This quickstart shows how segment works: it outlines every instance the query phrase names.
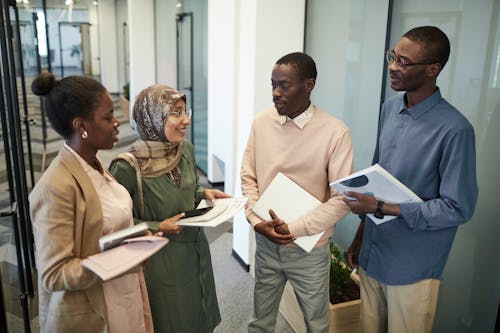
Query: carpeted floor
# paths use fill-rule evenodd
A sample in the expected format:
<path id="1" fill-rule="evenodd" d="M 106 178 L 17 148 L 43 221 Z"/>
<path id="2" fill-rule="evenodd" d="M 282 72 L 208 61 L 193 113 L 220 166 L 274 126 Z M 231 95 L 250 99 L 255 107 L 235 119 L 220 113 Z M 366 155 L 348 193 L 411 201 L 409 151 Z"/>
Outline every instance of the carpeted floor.
<path id="1" fill-rule="evenodd" d="M 240 265 L 232 255 L 232 226 L 231 222 L 227 222 L 216 228 L 219 230 L 205 230 L 209 239 L 215 278 L 218 300 L 222 318 L 221 324 L 215 329 L 215 333 L 239 333 L 247 332 L 247 325 L 251 321 L 253 312 L 253 297 L 254 281 L 250 274 Z M 290 333 L 294 332 L 284 319 L 278 314 L 275 332 L 286 333 Z"/>
<path id="2" fill-rule="evenodd" d="M 242 333 L 247 332 L 247 325 L 252 320 L 253 310 L 253 300 L 254 280 L 250 274 L 239 264 L 232 254 L 232 222 L 230 221 L 222 224 L 215 228 L 204 228 L 205 233 L 210 244 L 211 254 L 219 306 L 221 314 L 222 320 L 218 327 L 215 329 L 214 333 Z M 283 318 L 281 315 L 278 315 L 275 332 L 280 333 L 293 333 L 294 331 Z M 201 186 L 207 187 L 211 187 L 203 173 L 199 173 L 199 181 Z M 224 186 L 214 186 L 222 191 Z"/>

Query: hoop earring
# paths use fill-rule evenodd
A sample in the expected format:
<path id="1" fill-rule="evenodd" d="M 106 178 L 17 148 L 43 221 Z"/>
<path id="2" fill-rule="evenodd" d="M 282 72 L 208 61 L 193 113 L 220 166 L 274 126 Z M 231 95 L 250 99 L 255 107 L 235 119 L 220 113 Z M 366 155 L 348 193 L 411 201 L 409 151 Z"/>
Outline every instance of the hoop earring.
<path id="1" fill-rule="evenodd" d="M 88 134 L 87 131 L 84 130 L 81 135 L 81 136 L 83 139 L 87 139 L 88 138 Z"/>

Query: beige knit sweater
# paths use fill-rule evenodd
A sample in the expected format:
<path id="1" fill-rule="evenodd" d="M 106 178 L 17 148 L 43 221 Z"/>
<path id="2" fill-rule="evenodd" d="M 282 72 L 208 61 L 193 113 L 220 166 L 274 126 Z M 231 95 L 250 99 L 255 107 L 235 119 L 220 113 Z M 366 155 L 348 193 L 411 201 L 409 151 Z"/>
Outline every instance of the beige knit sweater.
<path id="1" fill-rule="evenodd" d="M 252 209 L 259 197 L 264 191 L 279 171 L 283 173 L 323 203 L 319 207 L 299 221 L 289 225 L 290 232 L 297 237 L 316 234 L 322 231 L 326 231 L 316 246 L 320 246 L 326 243 L 333 232 L 334 225 L 349 212 L 349 208 L 343 201 L 341 195 L 330 189 L 329 183 L 352 173 L 354 169 L 353 164 L 353 149 L 349 129 L 344 123 L 314 106 L 313 116 L 302 129 L 291 120 L 281 125 L 279 116 L 275 108 L 269 109 L 259 113 L 254 119 L 242 162 L 241 175 L 242 191 L 244 196 L 248 198 L 246 213 L 247 220 L 254 226 L 263 220 L 253 213 Z"/>

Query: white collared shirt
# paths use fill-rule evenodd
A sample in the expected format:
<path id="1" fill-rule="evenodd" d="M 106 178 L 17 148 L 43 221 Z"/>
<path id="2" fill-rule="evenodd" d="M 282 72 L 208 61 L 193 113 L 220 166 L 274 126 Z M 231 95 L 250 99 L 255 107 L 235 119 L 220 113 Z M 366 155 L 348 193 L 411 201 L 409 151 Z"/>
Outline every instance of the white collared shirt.
<path id="1" fill-rule="evenodd" d="M 314 110 L 314 107 L 312 103 L 311 103 L 307 109 L 296 117 L 294 118 L 290 118 L 289 116 L 285 115 L 280 115 L 280 123 L 282 127 L 286 122 L 290 121 L 293 121 L 299 128 L 303 129 L 304 127 L 311 118 L 313 114 Z"/>
<path id="2" fill-rule="evenodd" d="M 101 203 L 103 218 L 103 235 L 132 226 L 133 226 L 132 211 L 132 200 L 128 191 L 109 174 L 104 169 L 102 174 L 87 163 L 81 156 L 65 143 L 65 147 L 75 156 L 90 179 L 96 191 Z M 99 164 L 103 167 L 101 161 L 96 157 Z"/>

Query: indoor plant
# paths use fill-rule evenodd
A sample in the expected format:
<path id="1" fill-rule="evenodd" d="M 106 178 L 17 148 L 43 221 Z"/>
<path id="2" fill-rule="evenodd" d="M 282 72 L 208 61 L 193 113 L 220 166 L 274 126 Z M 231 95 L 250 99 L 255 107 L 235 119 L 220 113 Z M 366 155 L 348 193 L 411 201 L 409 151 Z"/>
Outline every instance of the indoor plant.
<path id="1" fill-rule="evenodd" d="M 342 256 L 340 252 L 332 243 L 330 247 L 332 257 L 330 273 L 330 302 L 329 306 L 330 316 L 330 332 L 339 333 L 350 333 L 359 331 L 360 302 L 359 295 L 359 277 L 356 272 L 353 273 L 351 268 L 346 264 L 345 253 Z M 287 282 L 280 305 L 280 312 L 294 330 L 301 333 L 306 331 L 305 323 L 294 292 L 291 285 Z"/>

